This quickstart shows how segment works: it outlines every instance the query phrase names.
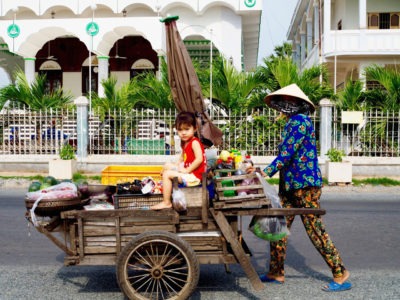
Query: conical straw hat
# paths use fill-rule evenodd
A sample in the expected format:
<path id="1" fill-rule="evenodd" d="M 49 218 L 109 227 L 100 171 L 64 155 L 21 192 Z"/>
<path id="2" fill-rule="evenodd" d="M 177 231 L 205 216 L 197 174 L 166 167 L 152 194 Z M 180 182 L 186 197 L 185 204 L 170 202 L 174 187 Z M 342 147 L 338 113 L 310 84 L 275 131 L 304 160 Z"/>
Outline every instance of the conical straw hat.
<path id="1" fill-rule="evenodd" d="M 296 84 L 292 84 L 271 93 L 264 98 L 265 103 L 270 107 L 279 111 L 281 111 L 281 105 L 278 104 L 284 104 L 285 101 L 289 99 L 299 102 L 299 104 L 308 104 L 310 112 L 312 113 L 315 111 L 315 107 L 312 102 Z"/>

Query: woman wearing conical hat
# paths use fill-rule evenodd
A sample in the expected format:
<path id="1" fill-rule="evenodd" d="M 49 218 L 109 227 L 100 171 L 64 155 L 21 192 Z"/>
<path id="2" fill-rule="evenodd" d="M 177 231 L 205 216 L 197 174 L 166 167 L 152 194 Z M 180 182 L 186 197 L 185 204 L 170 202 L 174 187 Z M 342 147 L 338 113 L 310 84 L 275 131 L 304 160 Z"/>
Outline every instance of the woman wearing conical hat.
<path id="1" fill-rule="evenodd" d="M 321 195 L 322 177 L 318 162 L 315 131 L 311 120 L 308 115 L 315 111 L 315 106 L 296 84 L 292 84 L 266 96 L 264 100 L 268 106 L 280 112 L 282 117 L 287 121 L 282 133 L 282 140 L 278 148 L 280 154 L 262 171 L 271 178 L 276 172 L 280 171 L 279 191 L 282 207 L 287 208 L 320 208 L 319 200 Z M 325 229 L 321 216 L 307 215 L 301 215 L 302 222 L 311 241 L 322 256 L 332 271 L 333 279 L 329 284 L 323 287 L 323 291 L 343 291 L 351 288 L 351 283 L 347 281 L 350 274 L 345 268 L 338 251 L 334 245 Z M 270 259 L 269 272 L 260 276 L 261 281 L 283 284 L 285 280 L 284 265 L 286 255 L 287 239 L 286 237 L 278 241 L 270 243 Z M 290 229 L 295 216 L 286 217 L 288 229 Z M 251 168 L 248 172 L 254 171 Z"/>

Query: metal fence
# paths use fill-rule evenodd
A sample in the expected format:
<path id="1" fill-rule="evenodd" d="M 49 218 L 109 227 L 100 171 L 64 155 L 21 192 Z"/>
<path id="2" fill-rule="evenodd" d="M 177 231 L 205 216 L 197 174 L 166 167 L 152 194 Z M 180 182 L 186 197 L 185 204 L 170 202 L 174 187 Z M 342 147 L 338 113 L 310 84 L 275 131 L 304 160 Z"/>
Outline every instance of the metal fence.
<path id="1" fill-rule="evenodd" d="M 384 157 L 400 157 L 400 111 L 394 112 L 386 112 L 374 110 L 359 112 L 340 112 L 334 108 L 333 119 L 333 130 L 332 147 L 342 149 L 349 156 Z"/>
<path id="2" fill-rule="evenodd" d="M 177 110 L 156 110 L 144 109 L 129 112 L 115 111 L 102 112 L 98 111 L 92 111 L 89 116 L 88 133 L 89 138 L 88 153 L 92 155 L 102 154 L 133 155 L 140 154 L 157 155 L 172 155 L 181 151 L 179 139 L 173 126 Z M 57 154 L 62 145 L 68 143 L 76 147 L 77 139 L 76 110 L 51 110 L 35 112 L 25 110 L 11 109 L 7 110 L 3 109 L 0 114 L 0 154 Z M 365 111 L 361 113 L 361 120 L 345 120 L 344 115 L 334 108 L 332 122 L 332 147 L 343 149 L 347 155 L 360 156 L 381 156 L 400 157 L 400 137 L 399 132 L 400 112 Z M 254 156 L 277 156 L 277 147 L 280 141 L 280 134 L 284 123 L 275 121 L 277 115 L 276 111 L 266 108 L 261 110 L 243 111 L 237 114 L 227 111 L 213 116 L 213 121 L 223 132 L 223 143 L 218 149 L 241 149 Z M 319 140 L 319 114 L 315 113 L 312 118 Z"/>

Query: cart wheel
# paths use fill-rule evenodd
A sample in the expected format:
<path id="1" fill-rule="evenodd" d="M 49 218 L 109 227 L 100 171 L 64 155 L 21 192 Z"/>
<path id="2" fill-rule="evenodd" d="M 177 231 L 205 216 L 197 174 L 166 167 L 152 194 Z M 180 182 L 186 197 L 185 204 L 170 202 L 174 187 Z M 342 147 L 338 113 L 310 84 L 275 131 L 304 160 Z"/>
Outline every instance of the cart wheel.
<path id="1" fill-rule="evenodd" d="M 117 265 L 117 278 L 119 286 L 125 295 L 130 299 L 187 299 L 193 292 L 197 286 L 199 278 L 199 263 L 196 254 L 188 243 L 175 234 L 164 231 L 148 231 L 137 236 L 123 248 L 118 258 Z"/>

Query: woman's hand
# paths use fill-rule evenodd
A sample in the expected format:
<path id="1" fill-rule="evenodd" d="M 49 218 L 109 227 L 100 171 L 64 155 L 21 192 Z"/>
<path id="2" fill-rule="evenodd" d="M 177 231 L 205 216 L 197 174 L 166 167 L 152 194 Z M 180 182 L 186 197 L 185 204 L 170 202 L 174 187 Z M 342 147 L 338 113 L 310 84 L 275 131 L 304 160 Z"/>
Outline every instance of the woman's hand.
<path id="1" fill-rule="evenodd" d="M 248 166 L 245 171 L 247 174 L 250 174 L 255 172 L 256 170 L 256 168 L 255 167 L 251 165 L 252 166 Z"/>
<path id="2" fill-rule="evenodd" d="M 250 174 L 256 172 L 256 170 L 257 168 L 253 166 L 248 166 L 245 171 L 246 171 L 246 174 Z M 262 170 L 260 170 L 260 174 L 264 177 L 268 175 Z"/>

